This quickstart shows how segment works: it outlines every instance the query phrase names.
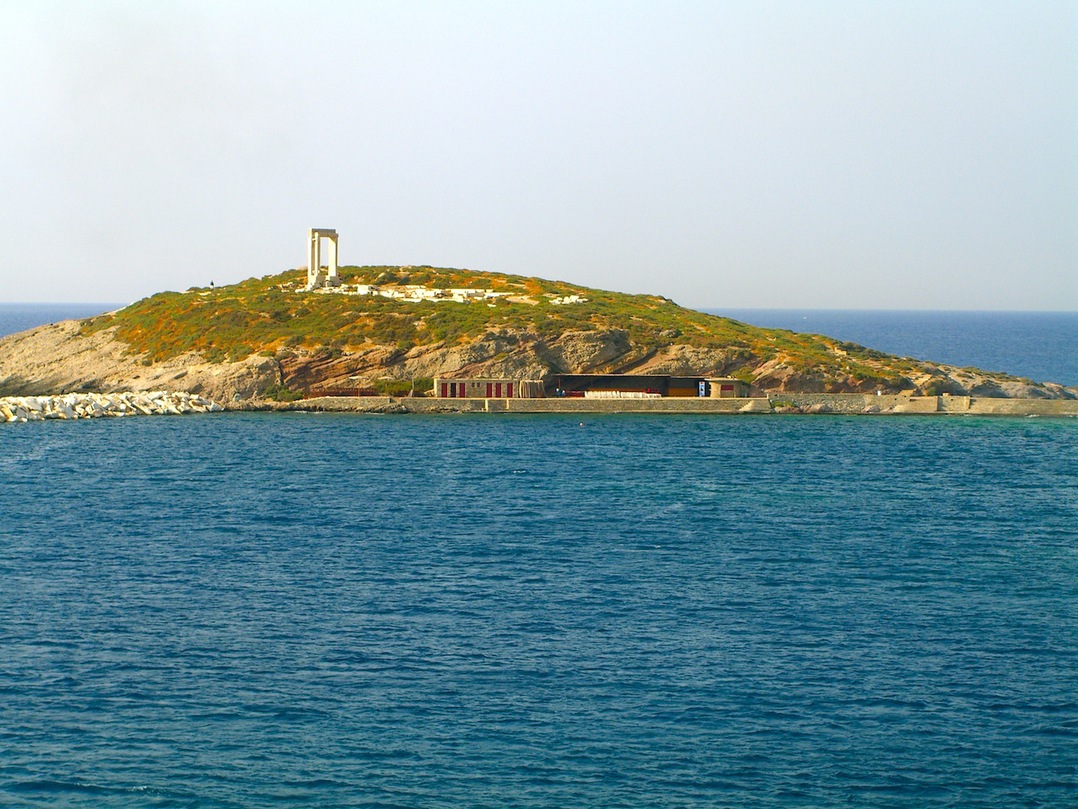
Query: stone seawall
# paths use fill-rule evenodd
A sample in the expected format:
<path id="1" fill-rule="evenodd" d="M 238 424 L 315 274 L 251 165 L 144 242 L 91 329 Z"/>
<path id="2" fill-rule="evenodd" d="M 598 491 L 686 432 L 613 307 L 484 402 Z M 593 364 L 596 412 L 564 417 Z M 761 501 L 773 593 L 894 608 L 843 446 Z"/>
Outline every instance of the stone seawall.
<path id="1" fill-rule="evenodd" d="M 1054 416 L 1078 416 L 1078 400 L 1048 399 L 1013 399 L 973 398 L 970 402 L 968 413 L 976 415 L 1031 415 Z"/>
<path id="2" fill-rule="evenodd" d="M 997 398 L 945 395 L 939 396 L 917 396 L 905 394 L 876 395 L 870 394 L 812 394 L 785 393 L 772 395 L 770 399 L 777 412 L 787 409 L 813 413 L 869 414 L 933 414 L 1078 416 L 1078 399 L 1039 399 Z"/>
<path id="3" fill-rule="evenodd" d="M 933 414 L 1078 416 L 1078 400 L 1048 399 L 997 399 L 950 396 L 873 395 L 869 394 L 790 394 L 784 393 L 765 398 L 736 398 L 582 399 L 574 398 L 510 399 L 407 397 L 323 397 L 272 405 L 274 409 L 344 412 L 395 413 L 687 413 L 713 414 L 766 413 L 796 413 L 862 415 L 923 415 Z"/>
<path id="4" fill-rule="evenodd" d="M 844 394 L 814 393 L 782 393 L 769 396 L 773 407 L 780 413 L 790 408 L 813 413 L 863 414 L 892 413 L 933 413 L 941 411 L 939 400 L 943 397 L 894 394 L 881 395 L 856 393 Z"/>
<path id="5" fill-rule="evenodd" d="M 781 394 L 766 398 L 729 398 L 587 399 L 571 398 L 511 399 L 403 397 L 322 397 L 285 403 L 263 402 L 236 402 L 228 410 L 294 410 L 379 413 L 511 413 L 620 414 L 629 413 L 710 414 L 793 413 L 859 415 L 897 415 L 902 414 L 1032 416 L 1078 416 L 1078 400 L 977 398 L 950 396 L 869 395 L 861 394 Z M 157 391 L 146 393 L 73 393 L 54 396 L 0 397 L 0 422 L 216 412 L 225 409 L 208 399 L 184 392 Z"/>
<path id="6" fill-rule="evenodd" d="M 381 397 L 320 397 L 280 405 L 275 409 L 298 410 L 314 410 L 332 412 L 413 413 L 438 413 L 442 412 L 463 413 L 661 413 L 720 413 L 771 412 L 771 407 L 766 398 L 744 399 L 681 398 L 639 399 L 526 398 L 500 399 L 471 398 Z"/>
<path id="7" fill-rule="evenodd" d="M 510 412 L 529 413 L 709 413 L 727 414 L 761 412 L 771 412 L 771 407 L 766 398 L 745 399 L 741 398 L 708 398 L 670 397 L 657 399 L 580 399 L 576 398 L 520 399 L 505 400 L 506 410 Z"/>
<path id="8" fill-rule="evenodd" d="M 0 421 L 13 422 L 23 422 L 56 419 L 70 419 L 143 415 L 175 415 L 221 411 L 223 407 L 208 399 L 184 392 L 155 391 L 151 392 L 95 393 L 74 393 L 52 396 L 0 397 Z"/>

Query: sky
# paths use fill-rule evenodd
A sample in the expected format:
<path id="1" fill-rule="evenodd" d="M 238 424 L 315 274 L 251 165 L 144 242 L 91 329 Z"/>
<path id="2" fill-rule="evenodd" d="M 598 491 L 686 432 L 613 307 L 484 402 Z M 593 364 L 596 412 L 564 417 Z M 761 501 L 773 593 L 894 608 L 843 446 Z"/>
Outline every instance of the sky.
<path id="1" fill-rule="evenodd" d="M 1078 311 L 1078 4 L 1071 1 L 723 1 L 320 2 L 0 0 L 0 302 L 128 302 L 161 290 L 230 283 L 305 265 L 307 227 L 336 228 L 344 264 L 424 264 L 539 276 L 624 292 L 661 294 L 694 308 L 812 308 Z"/>

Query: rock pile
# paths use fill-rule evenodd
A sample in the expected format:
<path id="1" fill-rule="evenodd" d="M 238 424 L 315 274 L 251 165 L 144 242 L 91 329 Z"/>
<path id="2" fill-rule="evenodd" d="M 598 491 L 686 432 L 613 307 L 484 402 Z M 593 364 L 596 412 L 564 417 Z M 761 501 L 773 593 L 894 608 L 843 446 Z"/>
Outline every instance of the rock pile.
<path id="1" fill-rule="evenodd" d="M 210 400 L 187 392 L 154 391 L 150 392 L 92 393 L 73 393 L 49 396 L 0 397 L 0 422 L 23 422 L 50 419 L 69 419 L 142 415 L 176 415 L 192 413 L 218 412 L 224 408 Z"/>

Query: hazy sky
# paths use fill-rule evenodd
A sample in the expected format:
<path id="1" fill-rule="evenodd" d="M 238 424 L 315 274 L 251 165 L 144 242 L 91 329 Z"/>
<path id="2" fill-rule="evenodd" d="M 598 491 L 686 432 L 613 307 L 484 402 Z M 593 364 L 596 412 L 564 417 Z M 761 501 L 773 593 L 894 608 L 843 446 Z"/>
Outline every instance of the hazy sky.
<path id="1" fill-rule="evenodd" d="M 0 1 L 0 301 L 129 301 L 159 290 L 230 282 L 304 265 L 307 227 L 337 228 L 343 263 L 427 264 L 536 275 L 622 291 L 660 293 L 693 307 L 921 308 L 1078 310 L 1078 4 L 1072 0 L 791 2 L 228 2 Z"/>

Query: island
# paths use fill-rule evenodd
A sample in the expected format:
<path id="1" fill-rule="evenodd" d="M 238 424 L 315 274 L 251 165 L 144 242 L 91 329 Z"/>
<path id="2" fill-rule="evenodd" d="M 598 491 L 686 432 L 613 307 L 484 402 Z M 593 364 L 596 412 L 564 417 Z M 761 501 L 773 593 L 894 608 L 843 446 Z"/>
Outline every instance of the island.
<path id="1" fill-rule="evenodd" d="M 84 320 L 51 324 L 0 339 L 0 396 L 55 395 L 80 392 L 181 391 L 232 407 L 346 407 L 338 400 L 352 400 L 347 409 L 670 410 L 862 412 L 1020 412 L 1016 402 L 1056 402 L 1029 412 L 1078 412 L 1078 390 L 1058 384 L 901 357 L 825 336 L 759 327 L 682 307 L 662 296 L 625 294 L 534 277 L 426 266 L 337 266 L 335 243 L 330 266 L 289 270 L 228 285 L 158 293 L 117 311 Z M 608 380 L 589 394 L 581 380 Z M 619 392 L 616 379 L 637 380 Z"/>

